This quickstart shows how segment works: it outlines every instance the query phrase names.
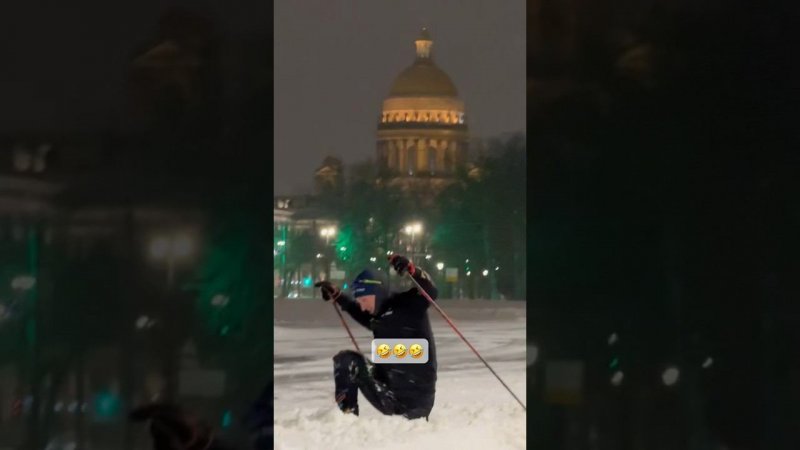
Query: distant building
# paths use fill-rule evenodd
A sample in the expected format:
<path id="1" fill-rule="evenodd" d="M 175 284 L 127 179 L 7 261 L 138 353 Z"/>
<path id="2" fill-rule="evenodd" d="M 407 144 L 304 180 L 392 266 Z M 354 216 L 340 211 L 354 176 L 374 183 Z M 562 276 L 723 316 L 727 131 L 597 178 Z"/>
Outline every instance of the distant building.
<path id="1" fill-rule="evenodd" d="M 329 156 L 325 158 L 321 166 L 315 171 L 314 175 L 315 195 L 332 196 L 336 197 L 344 194 L 344 170 L 342 161 L 337 158 Z"/>
<path id="2" fill-rule="evenodd" d="M 394 81 L 388 96 L 383 102 L 377 130 L 377 155 L 381 168 L 381 178 L 391 185 L 399 185 L 405 188 L 441 188 L 452 182 L 458 169 L 465 164 L 469 139 L 465 107 L 451 78 L 435 64 L 432 55 L 433 42 L 427 30 L 423 29 L 421 35 L 415 40 L 416 57 L 412 65 L 401 72 Z"/>

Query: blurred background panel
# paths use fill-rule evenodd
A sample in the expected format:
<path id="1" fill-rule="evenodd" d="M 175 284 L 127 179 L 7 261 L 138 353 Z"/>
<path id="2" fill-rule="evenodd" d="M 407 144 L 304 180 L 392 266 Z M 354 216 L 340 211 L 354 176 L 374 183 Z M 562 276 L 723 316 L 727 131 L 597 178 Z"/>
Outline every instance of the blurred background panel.
<path id="1" fill-rule="evenodd" d="M 247 442 L 243 416 L 271 379 L 272 330 L 270 324 L 268 244 L 262 235 L 266 227 L 272 154 L 272 7 L 264 2 L 247 2 L 234 8 L 213 2 L 149 1 L 107 3 L 89 0 L 76 5 L 56 4 L 43 8 L 26 1 L 0 6 L 4 62 L 0 77 L 0 299 L 0 448 L 92 448 L 115 449 L 152 448 L 143 426 L 126 423 L 129 409 L 153 401 L 177 403 L 219 430 L 231 442 Z"/>
<path id="2" fill-rule="evenodd" d="M 794 25 L 798 13 L 793 7 L 770 2 L 754 7 L 735 2 L 662 0 L 633 2 L 533 0 L 528 2 L 528 139 L 533 150 L 529 171 L 528 281 L 529 297 L 529 355 L 528 381 L 532 448 L 573 449 L 797 449 L 799 360 L 793 346 L 798 340 L 796 236 L 797 154 L 788 144 L 793 133 Z"/>

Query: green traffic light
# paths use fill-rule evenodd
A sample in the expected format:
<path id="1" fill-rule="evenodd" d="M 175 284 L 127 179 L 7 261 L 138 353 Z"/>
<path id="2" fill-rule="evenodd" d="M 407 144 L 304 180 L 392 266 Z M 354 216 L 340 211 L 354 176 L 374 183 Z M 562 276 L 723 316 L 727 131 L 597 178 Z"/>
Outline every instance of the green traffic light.
<path id="1" fill-rule="evenodd" d="M 614 357 L 611 361 L 608 368 L 615 369 L 619 366 L 619 359 L 616 357 Z"/>

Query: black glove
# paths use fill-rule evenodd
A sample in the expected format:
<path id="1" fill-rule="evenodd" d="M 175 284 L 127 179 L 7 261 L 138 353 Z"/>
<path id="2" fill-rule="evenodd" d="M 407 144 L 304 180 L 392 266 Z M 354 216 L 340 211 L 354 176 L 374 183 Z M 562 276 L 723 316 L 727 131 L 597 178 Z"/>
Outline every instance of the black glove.
<path id="1" fill-rule="evenodd" d="M 413 263 L 407 258 L 403 256 L 399 255 L 393 255 L 389 258 L 389 262 L 399 275 L 402 275 L 406 272 L 413 276 L 416 272 L 416 269 Z"/>
<path id="2" fill-rule="evenodd" d="M 328 280 L 316 282 L 314 286 L 320 288 L 324 301 L 335 300 L 341 295 L 341 291 Z"/>

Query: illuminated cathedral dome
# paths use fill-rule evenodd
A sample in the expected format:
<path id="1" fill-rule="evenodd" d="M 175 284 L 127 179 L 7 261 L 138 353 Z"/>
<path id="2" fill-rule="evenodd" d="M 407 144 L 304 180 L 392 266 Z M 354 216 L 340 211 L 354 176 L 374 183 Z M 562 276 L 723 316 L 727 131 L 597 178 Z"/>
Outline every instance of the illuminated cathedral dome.
<path id="1" fill-rule="evenodd" d="M 378 128 L 377 152 L 383 168 L 398 177 L 450 178 L 465 159 L 466 146 L 468 138 L 464 104 L 458 97 L 458 92 L 450 77 L 433 62 L 431 51 L 433 42 L 427 30 L 423 29 L 420 37 L 415 40 L 416 58 L 412 65 L 401 72 L 394 81 L 387 97 L 383 102 Z"/>
<path id="2" fill-rule="evenodd" d="M 457 97 L 457 91 L 455 86 L 448 75 L 434 64 L 430 59 L 418 59 L 413 65 L 403 71 L 396 79 L 390 91 L 390 97 L 438 96 L 445 97 Z"/>
<path id="3" fill-rule="evenodd" d="M 457 90 L 449 76 L 434 63 L 431 54 L 432 41 L 427 30 L 423 29 L 420 37 L 415 41 L 417 48 L 417 57 L 412 65 L 400 73 L 393 83 L 389 97 L 415 97 L 419 96 L 432 97 L 457 97 Z"/>

